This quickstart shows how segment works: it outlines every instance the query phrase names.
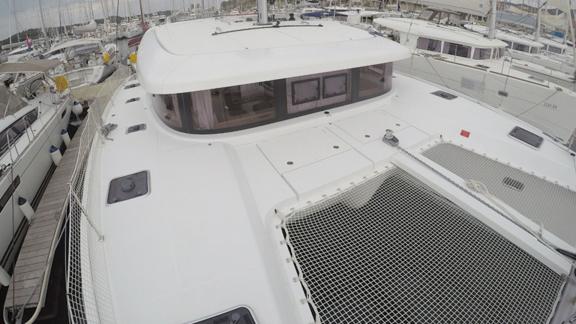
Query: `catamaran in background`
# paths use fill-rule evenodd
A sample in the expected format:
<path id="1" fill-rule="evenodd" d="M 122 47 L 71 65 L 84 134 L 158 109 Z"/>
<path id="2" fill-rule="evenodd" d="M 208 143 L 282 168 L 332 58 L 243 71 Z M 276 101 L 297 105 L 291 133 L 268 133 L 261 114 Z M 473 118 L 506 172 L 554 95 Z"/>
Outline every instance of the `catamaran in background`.
<path id="1" fill-rule="evenodd" d="M 440 25 L 434 22 L 424 20 L 392 17 L 375 19 L 374 24 L 384 33 L 411 49 L 413 54 L 410 59 L 399 62 L 396 66 L 399 70 L 457 91 L 505 111 L 541 129 L 554 139 L 568 145 L 576 145 L 576 108 L 574 104 L 576 93 L 570 89 L 540 77 L 539 73 L 531 73 L 527 66 L 535 68 L 535 64 L 506 57 L 506 43 L 496 39 L 495 35 L 488 37 L 468 31 L 456 26 Z M 540 73 L 544 73 L 545 67 L 540 67 Z"/>

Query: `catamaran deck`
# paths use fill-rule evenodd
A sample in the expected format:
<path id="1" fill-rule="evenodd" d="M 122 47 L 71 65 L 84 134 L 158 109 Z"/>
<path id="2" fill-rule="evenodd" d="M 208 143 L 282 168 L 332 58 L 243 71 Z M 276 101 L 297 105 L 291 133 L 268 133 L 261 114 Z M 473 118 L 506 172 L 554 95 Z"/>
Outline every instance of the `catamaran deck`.
<path id="1" fill-rule="evenodd" d="M 43 284 L 49 277 L 53 254 L 59 238 L 64 218 L 65 209 L 69 191 L 68 187 L 76 162 L 79 150 L 80 136 L 75 136 L 67 148 L 59 165 L 54 172 L 32 219 L 16 263 L 11 284 L 3 308 L 14 308 L 18 311 L 23 308 L 35 308 L 39 305 L 43 306 L 45 297 L 41 293 Z M 84 124 L 76 131 L 81 134 Z"/>

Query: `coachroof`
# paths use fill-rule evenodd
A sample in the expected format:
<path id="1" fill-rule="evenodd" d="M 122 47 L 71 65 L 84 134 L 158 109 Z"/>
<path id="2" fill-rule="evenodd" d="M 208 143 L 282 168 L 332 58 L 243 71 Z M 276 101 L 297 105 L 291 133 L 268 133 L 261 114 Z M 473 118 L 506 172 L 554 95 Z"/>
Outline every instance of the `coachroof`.
<path id="1" fill-rule="evenodd" d="M 282 22 L 278 28 L 270 26 L 256 26 L 251 22 L 231 22 L 221 19 L 204 19 L 157 26 L 147 31 L 140 46 L 137 69 L 140 81 L 146 91 L 157 94 L 164 94 L 196 91 L 333 71 L 390 62 L 408 58 L 410 54 L 406 48 L 396 43 L 365 31 L 335 22 L 308 23 L 298 22 Z"/>
<path id="2" fill-rule="evenodd" d="M 443 25 L 439 25 L 435 23 L 423 20 L 404 18 L 378 18 L 373 21 L 377 25 L 404 33 L 431 38 L 444 41 L 453 42 L 464 45 L 481 48 L 502 48 L 507 46 L 507 44 L 497 39 L 490 39 L 476 33 L 457 27 Z"/>

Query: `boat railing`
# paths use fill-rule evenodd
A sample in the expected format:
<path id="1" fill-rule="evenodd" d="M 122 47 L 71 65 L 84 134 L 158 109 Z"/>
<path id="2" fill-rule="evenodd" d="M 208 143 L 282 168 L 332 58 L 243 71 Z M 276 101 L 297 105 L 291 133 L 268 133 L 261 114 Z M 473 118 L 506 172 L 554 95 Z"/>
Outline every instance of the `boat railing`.
<path id="1" fill-rule="evenodd" d="M 66 286 L 69 317 L 71 323 L 106 323 L 113 322 L 113 312 L 110 299 L 106 297 L 108 288 L 105 272 L 91 272 L 90 259 L 101 257 L 103 252 L 103 246 L 93 246 L 88 243 L 93 240 L 104 241 L 104 236 L 97 222 L 87 213 L 83 199 L 86 170 L 89 163 L 89 154 L 93 141 L 101 136 L 102 120 L 102 114 L 107 105 L 114 105 L 111 99 L 115 92 L 130 74 L 128 68 L 120 66 L 103 85 L 90 108 L 81 134 L 76 162 L 69 185 L 68 204 L 68 235 L 67 275 Z"/>

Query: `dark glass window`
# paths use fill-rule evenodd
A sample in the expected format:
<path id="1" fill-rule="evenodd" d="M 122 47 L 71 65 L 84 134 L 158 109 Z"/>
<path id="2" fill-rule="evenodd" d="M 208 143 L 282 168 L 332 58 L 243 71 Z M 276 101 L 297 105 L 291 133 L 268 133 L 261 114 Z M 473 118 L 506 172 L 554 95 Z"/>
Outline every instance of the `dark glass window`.
<path id="1" fill-rule="evenodd" d="M 320 81 L 319 77 L 314 79 L 311 79 L 299 81 L 295 81 L 291 83 L 292 91 L 291 90 L 292 97 L 292 105 L 298 105 L 310 102 L 320 100 Z"/>
<path id="2" fill-rule="evenodd" d="M 336 75 L 328 76 L 323 78 L 323 97 L 328 98 L 342 95 L 346 95 L 348 91 L 348 74 L 340 74 Z"/>
<path id="3" fill-rule="evenodd" d="M 548 45 L 550 46 L 548 46 L 548 51 L 552 53 L 561 54 L 563 52 L 562 48 L 557 47 L 553 46 Z"/>
<path id="4" fill-rule="evenodd" d="M 475 48 L 474 51 L 473 58 L 479 60 L 491 59 L 491 54 L 492 50 L 488 48 Z"/>
<path id="5" fill-rule="evenodd" d="M 358 98 L 364 99 L 384 94 L 391 89 L 392 75 L 392 62 L 387 64 L 383 64 L 364 67 L 359 68 Z"/>
<path id="6" fill-rule="evenodd" d="M 454 43 L 445 42 L 444 44 L 443 53 L 457 56 L 461 57 L 470 58 L 471 54 L 471 47 L 469 46 L 465 46 L 460 44 Z"/>
<path id="7" fill-rule="evenodd" d="M 156 110 L 159 116 L 166 124 L 172 128 L 179 130 L 183 129 L 182 120 L 180 114 L 178 99 L 178 95 L 173 94 L 171 95 L 166 95 L 162 96 L 162 103 L 156 104 Z"/>
<path id="8" fill-rule="evenodd" d="M 213 125 L 212 129 L 219 129 L 234 128 L 262 122 L 269 120 L 275 117 L 274 88 L 270 82 L 262 82 L 238 86 L 235 86 L 211 90 L 211 94 L 212 108 L 214 115 Z M 201 118 L 200 110 L 195 108 L 199 105 L 197 100 L 192 104 L 195 106 L 194 112 L 198 112 L 194 116 L 195 121 Z M 201 103 L 205 104 L 208 102 L 204 101 Z"/>
<path id="9" fill-rule="evenodd" d="M 391 89 L 392 75 L 392 63 L 364 67 L 270 81 L 176 94 L 158 95 L 154 106 L 157 114 L 171 128 L 189 133 L 220 132 L 236 130 L 293 117 L 301 114 L 344 105 L 348 103 L 384 94 Z"/>
<path id="10" fill-rule="evenodd" d="M 535 54 L 539 53 L 539 48 L 537 47 L 531 47 L 530 49 L 530 53 Z"/>
<path id="11" fill-rule="evenodd" d="M 524 52 L 529 52 L 529 46 L 524 44 L 516 43 L 513 44 L 513 49 L 516 50 Z"/>
<path id="12" fill-rule="evenodd" d="M 26 123 L 28 127 L 36 121 L 38 117 L 38 110 L 37 108 L 27 113 L 23 118 Z"/>
<path id="13" fill-rule="evenodd" d="M 419 37 L 417 43 L 417 48 L 419 49 L 437 52 L 441 52 L 442 42 L 439 40 L 432 39 L 421 37 Z"/>
<path id="14" fill-rule="evenodd" d="M 288 99 L 286 109 L 288 114 L 299 114 L 304 112 L 308 112 L 344 104 L 351 101 L 351 88 L 348 83 L 351 78 L 351 70 L 344 70 L 331 72 L 286 79 L 286 90 Z"/>

